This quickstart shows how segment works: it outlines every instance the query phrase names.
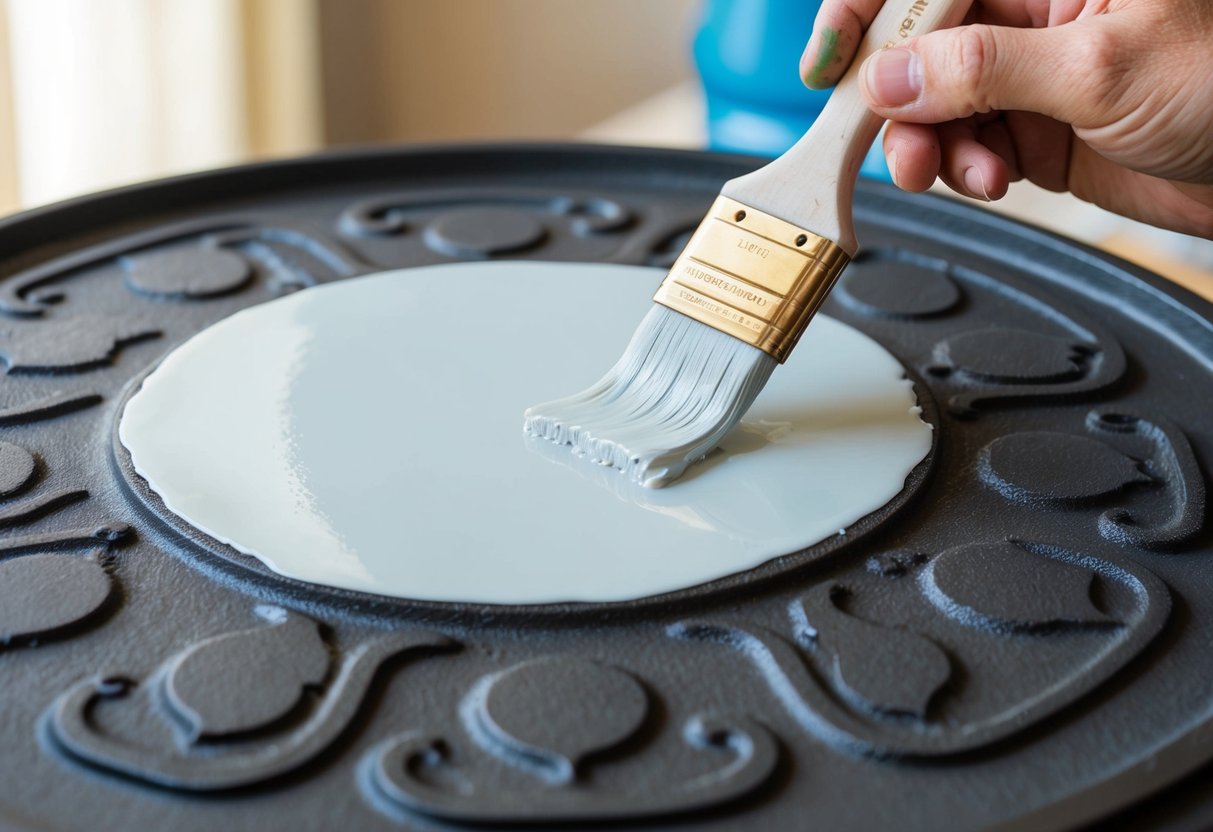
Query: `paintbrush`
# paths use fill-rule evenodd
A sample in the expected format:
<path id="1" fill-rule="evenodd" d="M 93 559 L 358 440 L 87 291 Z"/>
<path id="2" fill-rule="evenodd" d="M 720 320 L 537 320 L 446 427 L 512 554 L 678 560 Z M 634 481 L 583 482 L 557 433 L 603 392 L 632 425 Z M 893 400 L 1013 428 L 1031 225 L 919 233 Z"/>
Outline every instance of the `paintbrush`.
<path id="1" fill-rule="evenodd" d="M 529 434 L 572 446 L 573 452 L 599 464 L 617 467 L 634 480 L 650 488 L 666 485 L 711 451 L 746 413 L 778 364 L 786 360 L 857 248 L 852 216 L 853 191 L 860 166 L 883 121 L 869 110 L 860 92 L 859 67 L 869 54 L 923 33 L 960 23 L 972 0 L 890 0 L 879 12 L 860 44 L 853 62 L 808 132 L 788 151 L 764 167 L 727 183 L 655 294 L 654 303 L 617 363 L 593 386 L 576 395 L 528 408 L 523 428 Z"/>

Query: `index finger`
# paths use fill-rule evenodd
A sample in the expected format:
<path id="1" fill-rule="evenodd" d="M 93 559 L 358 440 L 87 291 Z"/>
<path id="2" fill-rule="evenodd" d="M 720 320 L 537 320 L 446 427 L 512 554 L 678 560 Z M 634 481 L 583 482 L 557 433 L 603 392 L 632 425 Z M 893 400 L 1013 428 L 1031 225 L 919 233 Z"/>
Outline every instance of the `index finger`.
<path id="1" fill-rule="evenodd" d="M 800 74 L 804 84 L 813 89 L 826 89 L 837 83 L 850 65 L 863 35 L 886 0 L 823 0 L 814 24 L 814 30 L 801 57 Z M 966 20 L 1004 26 L 1033 27 L 1056 26 L 1074 20 L 1082 14 L 1093 14 L 1106 5 L 1107 0 L 978 0 Z"/>
<path id="2" fill-rule="evenodd" d="M 836 84 L 851 63 L 864 33 L 884 4 L 882 0 L 824 0 L 814 23 L 814 29 L 800 61 L 800 75 L 805 84 L 812 89 L 825 89 Z"/>

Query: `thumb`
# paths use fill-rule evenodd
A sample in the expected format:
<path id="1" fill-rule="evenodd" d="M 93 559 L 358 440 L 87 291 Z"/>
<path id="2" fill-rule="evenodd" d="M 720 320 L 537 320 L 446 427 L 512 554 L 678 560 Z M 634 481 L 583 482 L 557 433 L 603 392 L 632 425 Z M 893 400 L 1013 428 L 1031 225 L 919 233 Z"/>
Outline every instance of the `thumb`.
<path id="1" fill-rule="evenodd" d="M 1065 26 L 1039 29 L 970 25 L 938 31 L 913 39 L 908 45 L 883 49 L 867 59 L 860 71 L 862 89 L 872 109 L 881 116 L 903 122 L 940 123 L 995 110 L 1018 110 L 1038 113 L 1076 126 L 1099 118 L 1099 111 L 1108 106 L 1107 87 L 1092 81 L 1115 76 L 1102 65 L 1111 63 L 1110 41 L 1102 27 L 1073 22 Z"/>

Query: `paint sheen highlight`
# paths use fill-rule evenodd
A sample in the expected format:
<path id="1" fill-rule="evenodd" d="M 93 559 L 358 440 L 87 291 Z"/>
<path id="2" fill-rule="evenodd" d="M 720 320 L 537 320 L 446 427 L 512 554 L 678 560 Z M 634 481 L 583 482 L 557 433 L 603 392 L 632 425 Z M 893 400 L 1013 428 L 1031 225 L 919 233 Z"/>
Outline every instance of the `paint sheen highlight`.
<path id="1" fill-rule="evenodd" d="M 520 421 L 526 405 L 566 392 L 615 358 L 648 307 L 663 271 L 616 265 L 515 262 L 458 264 L 394 271 L 323 286 L 239 312 L 195 336 L 168 356 L 129 401 L 118 430 L 137 470 L 171 510 L 195 526 L 284 575 L 319 584 L 414 599 L 505 604 L 620 601 L 672 591 L 736 573 L 825 539 L 891 500 L 931 447 L 930 427 L 919 419 L 913 392 L 898 361 L 865 335 L 824 316 L 816 319 L 792 358 L 773 377 L 745 419 L 710 457 L 668 488 L 653 490 L 632 483 L 618 471 L 575 460 L 564 447 L 522 436 Z M 475 306 L 454 306 L 451 297 L 476 298 Z"/>

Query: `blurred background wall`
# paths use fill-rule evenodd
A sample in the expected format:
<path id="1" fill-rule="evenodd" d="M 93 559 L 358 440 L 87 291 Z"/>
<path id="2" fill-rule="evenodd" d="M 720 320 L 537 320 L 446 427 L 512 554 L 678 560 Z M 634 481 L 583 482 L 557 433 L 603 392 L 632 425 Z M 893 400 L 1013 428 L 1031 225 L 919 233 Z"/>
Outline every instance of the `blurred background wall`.
<path id="1" fill-rule="evenodd" d="M 320 0 L 325 136 L 331 143 L 378 141 L 386 137 L 425 141 L 459 138 L 570 136 L 635 102 L 692 75 L 690 41 L 696 0 Z"/>
<path id="2" fill-rule="evenodd" d="M 690 46 L 699 0 L 4 0 L 0 5 L 0 212 L 146 178 L 353 143 L 575 137 L 612 114 L 692 77 Z"/>

